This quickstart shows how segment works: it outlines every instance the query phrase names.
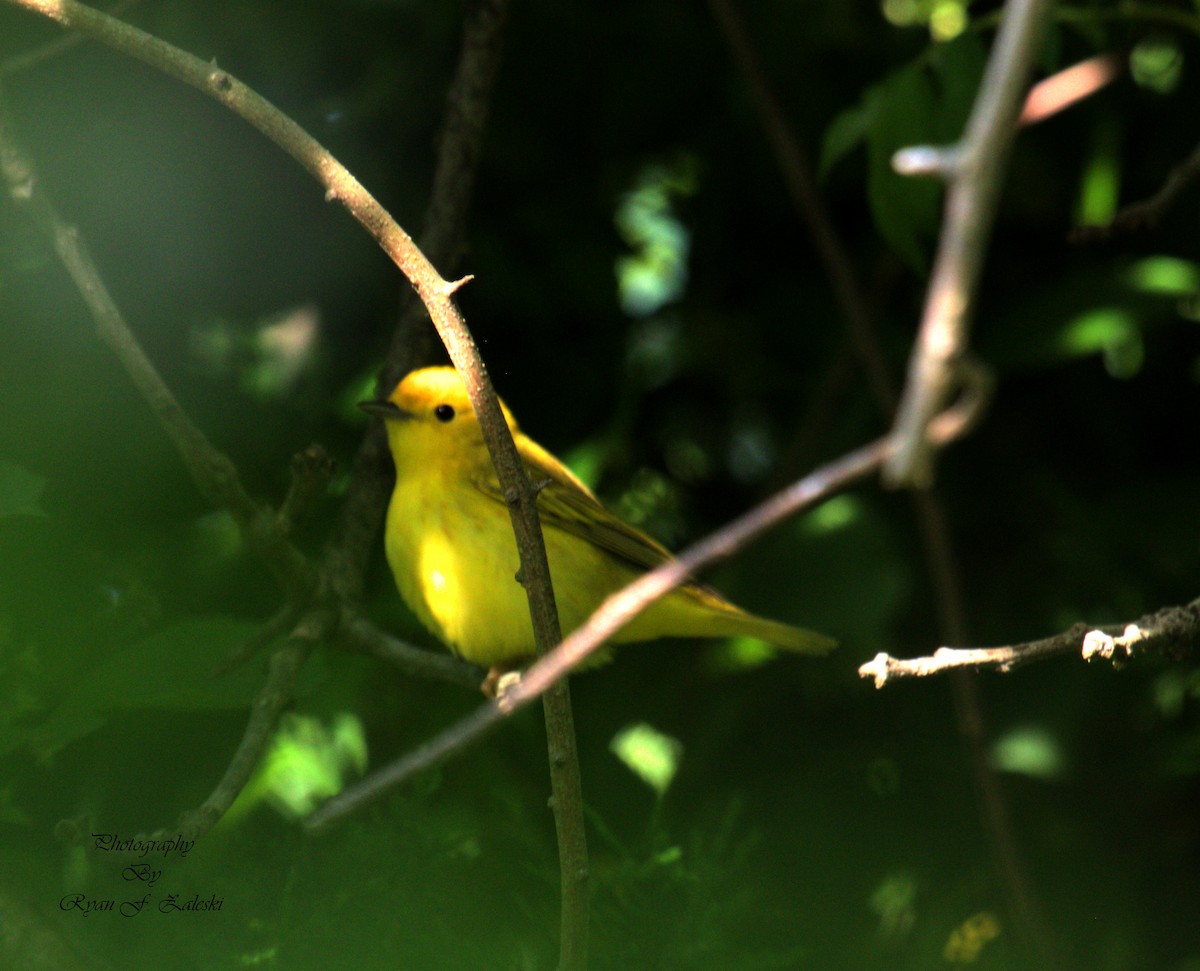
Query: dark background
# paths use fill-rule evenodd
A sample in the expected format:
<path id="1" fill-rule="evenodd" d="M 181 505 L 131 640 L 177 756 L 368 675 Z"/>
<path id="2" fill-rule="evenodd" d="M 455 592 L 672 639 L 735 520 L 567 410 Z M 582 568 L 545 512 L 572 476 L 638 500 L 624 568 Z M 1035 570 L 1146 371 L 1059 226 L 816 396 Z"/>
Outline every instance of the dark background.
<path id="1" fill-rule="evenodd" d="M 1031 968 L 1049 950 L 1066 969 L 1200 969 L 1194 890 L 1200 854 L 1200 674 L 1194 664 L 1049 662 L 979 679 L 990 749 L 1041 928 L 1041 952 L 1021 942 L 945 678 L 875 690 L 855 670 L 876 653 L 926 655 L 940 643 L 934 594 L 910 500 L 868 483 L 763 540 L 707 579 L 749 608 L 836 635 L 842 646 L 831 659 L 749 663 L 727 645 L 669 642 L 633 647 L 573 683 L 592 856 L 594 968 L 935 968 L 955 961 L 946 944 L 972 918 L 999 922 L 973 963 L 981 969 Z M 554 967 L 559 883 L 540 714 L 534 711 L 316 840 L 258 786 L 183 861 L 169 857 L 154 892 L 223 897 L 219 913 L 83 914 L 58 908 L 63 893 L 127 899 L 122 865 L 55 840 L 63 818 L 128 835 L 165 826 L 206 797 L 237 746 L 264 662 L 213 682 L 210 669 L 279 606 L 278 591 L 223 515 L 205 507 L 169 443 L 94 330 L 51 248 L 7 200 L 0 212 L 0 894 L 12 925 L 71 951 L 79 967 L 529 969 Z M 476 277 L 460 299 L 497 387 L 529 433 L 570 462 L 613 506 L 674 547 L 704 535 L 793 477 L 878 435 L 888 426 L 850 355 L 847 331 L 718 27 L 703 4 L 649 0 L 601 5 L 516 3 L 483 152 L 463 269 Z M 1120 622 L 1197 595 L 1198 192 L 1187 192 L 1157 230 L 1081 247 L 1067 233 L 1152 193 L 1196 144 L 1198 20 L 1184 3 L 1174 24 L 1115 16 L 1115 4 L 1087 3 L 1052 25 L 1040 73 L 1110 50 L 1136 69 L 1088 102 L 1020 134 L 982 284 L 973 345 L 998 378 L 996 401 L 978 432 L 943 455 L 938 472 L 974 644 L 1012 644 L 1086 622 Z M 365 420 L 351 405 L 368 394 L 407 286 L 370 238 L 281 152 L 217 104 L 124 56 L 88 43 L 5 79 L 7 102 L 47 191 L 81 232 L 138 339 L 195 420 L 236 462 L 251 493 L 279 501 L 293 452 L 319 440 L 342 467 L 300 539 L 314 553 L 327 538 Z M 938 224 L 939 190 L 886 172 L 891 149 L 958 133 L 993 34 L 983 7 L 952 42 L 886 20 L 877 5 L 766 2 L 745 9 L 748 29 L 799 137 L 823 168 L 821 190 L 877 316 L 878 343 L 898 384 L 915 328 Z M 459 3 L 137 4 L 132 22 L 234 73 L 288 112 L 334 152 L 411 232 L 419 228 L 464 10 Z M 373 660 L 325 651 L 308 664 L 289 725 L 301 777 L 315 750 L 360 736 L 376 768 L 475 707 L 472 693 L 402 678 Z M 642 722 L 679 741 L 683 755 L 660 797 L 609 750 L 619 731 Z M 380 555 L 368 575 L 368 610 L 396 634 L 433 646 L 400 604 Z M 0 59 L 58 38 L 58 28 L 8 6 L 0 9 Z M 618 269 L 633 257 L 660 289 L 640 304 L 621 299 Z"/>

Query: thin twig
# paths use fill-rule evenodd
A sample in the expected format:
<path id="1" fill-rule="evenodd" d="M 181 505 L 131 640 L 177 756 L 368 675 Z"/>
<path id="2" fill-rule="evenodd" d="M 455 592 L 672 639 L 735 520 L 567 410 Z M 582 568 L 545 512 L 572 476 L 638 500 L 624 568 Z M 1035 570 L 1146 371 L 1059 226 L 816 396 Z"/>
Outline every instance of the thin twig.
<path id="1" fill-rule="evenodd" d="M 429 199 L 422 223 L 421 248 L 436 265 L 444 267 L 448 273 L 457 273 L 466 237 L 467 219 L 494 88 L 502 61 L 510 7 L 510 0 L 474 0 L 467 6 L 460 53 L 455 73 L 447 92 L 445 113 L 437 139 L 437 158 Z"/>
<path id="2" fill-rule="evenodd" d="M 335 469 L 335 463 L 320 444 L 313 444 L 294 455 L 291 462 L 291 484 L 277 514 L 280 530 L 289 534 L 307 515 L 313 503 L 325 489 Z"/>
<path id="3" fill-rule="evenodd" d="M 390 664 L 406 675 L 441 681 L 469 689 L 478 689 L 486 674 L 483 669 L 463 661 L 446 652 L 423 649 L 406 643 L 385 632 L 354 611 L 346 610 L 338 626 L 338 643 L 344 648 L 372 655 Z"/>
<path id="4" fill-rule="evenodd" d="M 1058 23 L 1080 24 L 1089 30 L 1094 29 L 1097 24 L 1112 21 L 1127 23 L 1139 21 L 1182 29 L 1200 38 L 1200 18 L 1180 6 L 1140 2 L 1136 0 L 1123 0 L 1109 8 L 1103 8 L 1093 5 L 1077 8 L 1060 3 L 1054 13 L 1054 18 Z M 980 27 L 986 25 L 990 17 L 982 17 L 979 23 Z"/>
<path id="5" fill-rule="evenodd" d="M 9 4 L 41 13 L 63 26 L 79 30 L 90 37 L 142 61 L 212 97 L 262 132 L 310 173 L 324 189 L 326 201 L 338 201 L 359 221 L 409 280 L 426 305 L 440 333 L 463 333 L 462 318 L 450 299 L 453 290 L 404 231 L 358 180 L 302 127 L 231 74 L 145 32 L 73 0 L 3 0 Z M 450 339 L 451 355 L 469 356 L 468 343 L 460 337 Z"/>
<path id="6" fill-rule="evenodd" d="M 536 495 L 518 455 L 475 343 L 451 297 L 464 281 L 446 282 L 404 231 L 355 178 L 303 129 L 231 75 L 139 30 L 71 0 L 7 0 L 12 4 L 34 10 L 144 61 L 212 96 L 265 134 L 309 171 L 325 188 L 326 200 L 339 200 L 370 233 L 416 289 L 465 385 L 510 510 L 538 655 L 548 651 L 561 637 L 536 506 Z M 587 869 L 578 768 L 567 690 L 563 684 L 547 702 L 547 717 L 557 822 L 564 852 L 564 913 L 561 967 L 566 971 L 586 966 Z M 229 462 L 222 472 L 236 483 L 236 472 Z M 502 3 L 492 3 L 490 12 L 506 10 Z"/>
<path id="7" fill-rule="evenodd" d="M 575 629 L 555 650 L 532 665 L 517 683 L 498 698 L 356 786 L 333 798 L 306 820 L 306 827 L 319 829 L 436 762 L 462 751 L 520 708 L 534 700 L 551 685 L 601 647 L 603 643 L 656 600 L 662 598 L 704 568 L 729 557 L 785 519 L 878 471 L 892 450 L 890 440 L 885 437 L 824 466 L 771 497 L 716 532 L 609 596 L 582 626 Z M 929 424 L 928 433 L 938 448 L 968 432 L 985 408 L 984 396 L 969 390 L 957 403 Z"/>
<path id="8" fill-rule="evenodd" d="M 421 240 L 422 248 L 440 265 L 456 270 L 465 235 L 467 205 L 474 183 L 491 94 L 499 68 L 510 4 L 507 0 L 477 0 L 467 10 L 459 65 L 447 95 L 447 109 L 439 139 L 438 160 Z M 564 679 L 544 696 L 544 709 L 554 817 L 559 850 L 561 903 L 559 971 L 582 971 L 587 965 L 589 933 L 589 870 L 580 768 L 568 685 Z M 523 467 L 510 468 L 507 480 L 500 464 L 511 461 L 508 455 L 498 455 L 492 441 L 510 437 L 506 427 L 487 429 L 480 413 L 481 427 L 513 516 L 523 577 L 534 623 L 536 652 L 541 656 L 562 638 L 536 513 L 536 493 L 531 491 Z M 380 376 L 381 392 L 386 394 L 400 377 L 400 370 L 391 365 L 406 352 L 394 344 Z M 509 483 L 518 483 L 525 494 L 518 501 L 529 502 L 521 523 L 512 504 Z M 447 343 L 452 359 L 469 384 L 482 378 L 482 366 L 464 368 Z M 530 562 L 537 568 L 533 574 L 525 572 Z M 456 290 L 466 279 L 452 285 Z"/>
<path id="9" fill-rule="evenodd" d="M 958 733 L 965 742 L 986 830 L 989 834 L 993 864 L 1016 931 L 1015 936 L 1036 959 L 1037 966 L 1050 971 L 1062 965 L 1054 937 L 1043 917 L 1044 912 L 1033 884 L 1013 826 L 1012 815 L 989 755 L 990 744 L 980 689 L 972 673 L 957 670 L 949 676 Z M 968 637 L 963 591 L 944 509 L 933 488 L 913 490 L 914 502 L 934 590 L 940 630 L 947 640 L 960 643 Z"/>
<path id="10" fill-rule="evenodd" d="M 1137 656 L 1156 655 L 1177 661 L 1194 657 L 1200 649 L 1200 602 L 1199 598 L 1186 605 L 1163 608 L 1129 623 L 1095 626 L 1079 623 L 1056 635 L 1019 644 L 987 648 L 961 648 L 941 647 L 930 656 L 904 660 L 881 653 L 859 668 L 860 677 L 873 679 L 877 688 L 882 688 L 895 679 L 926 676 L 964 669 L 984 670 L 991 669 L 1006 673 L 1019 666 L 1049 658 L 1076 654 L 1087 662 L 1097 657 L 1117 663 Z"/>
<path id="11" fill-rule="evenodd" d="M 36 223 L 47 235 L 93 316 L 99 337 L 112 350 L 174 444 L 200 493 L 213 505 L 228 509 L 250 547 L 264 559 L 287 596 L 287 604 L 226 663 L 231 666 L 281 633 L 317 591 L 321 580 L 302 553 L 288 542 L 286 525 L 266 506 L 253 500 L 242 488 L 236 466 L 195 426 L 142 350 L 109 293 L 77 230 L 64 222 L 41 187 L 31 162 L 21 151 L 14 137 L 0 88 L 0 169 L 14 201 L 30 210 Z M 301 618 L 291 640 L 274 655 L 268 679 L 255 701 L 244 737 L 222 779 L 203 805 L 181 817 L 180 828 L 193 835 L 208 831 L 224 814 L 241 791 L 269 742 L 280 712 L 290 698 L 297 673 L 308 652 L 307 642 L 320 625 L 317 613 Z"/>
<path id="12" fill-rule="evenodd" d="M 0 63 L 0 80 L 25 72 L 43 63 L 66 54 L 86 41 L 86 37 L 81 34 L 68 34 L 32 50 L 8 58 Z M 111 16 L 118 17 L 123 15 L 141 2 L 141 0 L 119 0 L 106 11 Z"/>
<path id="13" fill-rule="evenodd" d="M 255 632 L 247 638 L 212 670 L 212 677 L 219 678 L 238 668 L 265 647 L 281 636 L 298 622 L 300 614 L 296 606 L 288 603 L 269 619 L 261 624 Z"/>
<path id="14" fill-rule="evenodd" d="M 267 679 L 251 706 L 250 715 L 244 735 L 223 776 L 211 794 L 200 807 L 182 814 L 175 828 L 187 838 L 194 838 L 207 832 L 223 817 L 248 782 L 271 743 L 279 717 L 293 698 L 296 681 L 303 665 L 313 648 L 328 638 L 332 625 L 332 618 L 315 614 L 309 615 L 282 646 L 271 657 Z"/>
<path id="15" fill-rule="evenodd" d="M 1141 232 L 1155 229 L 1187 189 L 1200 178 L 1200 145 L 1198 145 L 1183 163 L 1174 168 L 1160 189 L 1152 197 L 1122 208 L 1106 226 L 1082 226 L 1075 229 L 1069 234 L 1070 241 L 1077 244 L 1090 244 L 1106 241 L 1119 234 Z"/>
<path id="16" fill-rule="evenodd" d="M 890 484 L 928 485 L 932 478 L 932 456 L 922 429 L 955 389 L 958 364 L 966 350 L 973 299 L 982 270 L 985 246 L 997 208 L 1002 179 L 1050 0 L 1009 0 L 977 97 L 961 141 L 948 149 L 916 148 L 897 153 L 897 169 L 939 175 L 949 182 L 941 233 L 919 335 L 909 365 L 907 382 L 893 429 L 898 444 L 884 471 Z"/>
<path id="17" fill-rule="evenodd" d="M 824 266 L 873 392 L 884 399 L 894 396 L 886 361 L 871 333 L 872 324 L 852 260 L 824 206 L 803 147 L 787 121 L 783 107 L 771 84 L 749 37 L 742 19 L 731 0 L 710 0 L 710 8 L 751 90 L 756 111 L 773 148 L 790 198 Z"/>
<path id="18" fill-rule="evenodd" d="M 445 115 L 437 141 L 434 177 L 418 243 L 431 262 L 455 273 L 464 244 L 467 218 L 492 92 L 501 61 L 509 0 L 487 0 L 468 8 L 455 75 L 448 90 Z M 371 422 L 352 463 L 351 484 L 322 559 L 334 588 L 346 601 L 360 598 L 369 553 L 374 549 L 393 480 L 382 422 Z M 418 300 L 405 302 L 376 384 L 376 397 L 386 397 L 406 372 L 428 360 L 431 345 L 427 311 Z"/>

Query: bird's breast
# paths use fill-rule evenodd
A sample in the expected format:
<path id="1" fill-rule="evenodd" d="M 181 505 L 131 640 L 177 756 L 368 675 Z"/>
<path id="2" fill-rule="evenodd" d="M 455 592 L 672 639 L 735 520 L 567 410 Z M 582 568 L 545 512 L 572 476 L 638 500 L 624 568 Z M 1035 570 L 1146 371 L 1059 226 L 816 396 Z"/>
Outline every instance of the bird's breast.
<path id="1" fill-rule="evenodd" d="M 427 477 L 398 479 L 388 511 L 385 548 L 401 596 L 420 621 L 443 642 L 466 659 L 486 666 L 532 654 L 532 633 L 523 589 L 515 580 L 519 559 L 507 511 L 468 484 L 456 486 Z"/>

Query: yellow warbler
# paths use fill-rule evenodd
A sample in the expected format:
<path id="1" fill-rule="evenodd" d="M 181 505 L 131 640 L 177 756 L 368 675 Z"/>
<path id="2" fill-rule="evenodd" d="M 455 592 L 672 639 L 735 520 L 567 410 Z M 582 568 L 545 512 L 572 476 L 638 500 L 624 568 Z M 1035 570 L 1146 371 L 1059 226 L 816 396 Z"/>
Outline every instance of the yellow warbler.
<path id="1" fill-rule="evenodd" d="M 397 475 L 385 525 L 385 553 L 403 599 L 426 627 L 463 659 L 495 669 L 512 668 L 533 655 L 533 636 L 525 592 L 515 579 L 520 562 L 508 511 L 465 387 L 453 367 L 432 367 L 409 373 L 386 401 L 361 403 L 361 408 L 384 419 Z M 662 545 L 608 511 L 558 459 L 520 431 L 508 408 L 500 404 L 530 478 L 541 486 L 537 500 L 560 621 L 564 634 L 579 626 L 608 595 L 672 556 Z M 751 615 L 698 583 L 689 583 L 653 604 L 613 637 L 614 641 L 637 641 L 667 636 L 706 637 L 750 636 L 790 650 L 820 654 L 836 643 L 823 635 Z"/>

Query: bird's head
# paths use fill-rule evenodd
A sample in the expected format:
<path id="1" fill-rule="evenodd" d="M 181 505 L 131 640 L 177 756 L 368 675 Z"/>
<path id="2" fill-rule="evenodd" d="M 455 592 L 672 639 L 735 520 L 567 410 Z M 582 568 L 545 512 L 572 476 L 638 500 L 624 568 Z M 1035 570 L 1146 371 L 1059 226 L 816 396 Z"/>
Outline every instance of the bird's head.
<path id="1" fill-rule="evenodd" d="M 387 400 L 359 402 L 360 408 L 385 420 L 394 452 L 398 443 L 466 441 L 482 441 L 477 418 L 462 380 L 453 367 L 430 367 L 411 372 L 399 383 Z M 518 425 L 510 412 L 501 400 L 501 408 L 510 430 L 515 433 Z"/>

